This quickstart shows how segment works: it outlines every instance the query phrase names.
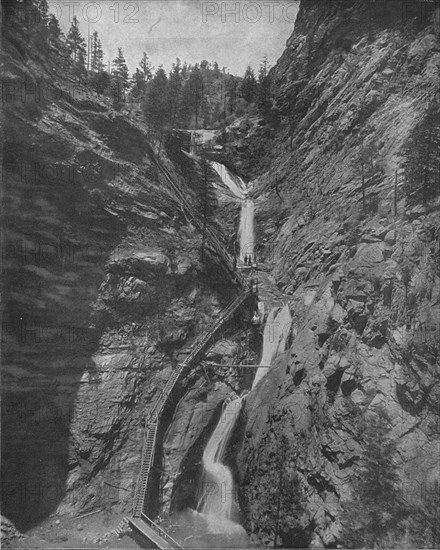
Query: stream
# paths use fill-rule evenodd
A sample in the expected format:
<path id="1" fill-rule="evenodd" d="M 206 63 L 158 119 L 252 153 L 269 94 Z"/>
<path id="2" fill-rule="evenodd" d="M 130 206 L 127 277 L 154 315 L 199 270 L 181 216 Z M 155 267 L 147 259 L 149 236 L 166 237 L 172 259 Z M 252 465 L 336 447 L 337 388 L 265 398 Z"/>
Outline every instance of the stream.
<path id="1" fill-rule="evenodd" d="M 223 463 L 228 444 L 246 398 L 232 393 L 223 405 L 221 416 L 204 450 L 202 461 L 204 469 L 199 489 L 199 498 L 196 510 L 188 509 L 176 515 L 175 519 L 180 527 L 177 531 L 179 538 L 188 547 L 200 548 L 204 547 L 229 548 L 251 547 L 245 529 L 240 524 L 240 514 L 237 495 L 237 490 L 230 468 Z M 240 245 L 239 258 L 242 266 L 255 261 L 254 248 L 254 202 L 249 196 L 250 189 L 241 178 L 230 173 L 225 166 L 216 162 L 211 162 L 212 167 L 220 177 L 225 187 L 229 190 L 236 201 L 241 203 L 241 212 L 238 233 Z M 283 307 L 274 307 L 269 311 L 264 330 L 261 361 L 253 382 L 251 392 L 264 377 L 277 354 L 283 352 L 292 321 L 288 305 Z M 217 188 L 220 193 L 225 191 Z"/>

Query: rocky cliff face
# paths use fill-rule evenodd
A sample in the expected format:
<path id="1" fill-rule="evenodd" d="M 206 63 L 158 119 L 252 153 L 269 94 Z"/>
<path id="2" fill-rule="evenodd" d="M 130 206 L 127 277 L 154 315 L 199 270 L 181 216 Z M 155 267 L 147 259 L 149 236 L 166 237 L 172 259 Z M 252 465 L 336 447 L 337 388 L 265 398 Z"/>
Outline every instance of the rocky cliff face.
<path id="1" fill-rule="evenodd" d="M 145 408 L 165 384 L 177 362 L 179 351 L 194 339 L 235 291 L 213 250 L 208 250 L 204 265 L 201 261 L 202 238 L 181 208 L 180 200 L 158 169 L 155 158 L 159 158 L 178 182 L 197 218 L 199 214 L 200 169 L 182 153 L 177 159 L 173 143 L 156 150 L 147 127 L 128 112 L 118 113 L 75 79 L 55 46 L 42 53 L 25 24 L 10 19 L 4 38 L 4 98 L 5 120 L 4 264 L 3 359 L 3 513 L 23 530 L 55 511 L 70 513 L 100 509 L 129 510 L 140 463 Z M 197 384 L 204 373 L 198 372 L 193 381 Z M 215 232 L 222 240 L 222 230 L 216 227 Z"/>
<path id="2" fill-rule="evenodd" d="M 365 447 L 362 427 L 382 407 L 390 413 L 390 436 L 399 448 L 394 462 L 404 498 L 414 500 L 438 478 L 439 424 L 439 328 L 440 298 L 438 197 L 421 202 L 409 196 L 402 167 L 411 159 L 409 144 L 432 109 L 432 98 L 439 85 L 438 10 L 411 22 L 412 13 L 401 12 L 401 2 L 378 2 L 367 7 L 354 0 L 303 0 L 295 29 L 271 77 L 281 116 L 279 127 L 255 132 L 237 128 L 239 171 L 249 178 L 259 174 L 255 187 L 259 256 L 278 288 L 270 290 L 277 302 L 288 302 L 294 322 L 288 348 L 245 402 L 227 457 L 238 479 L 244 523 L 255 542 L 274 543 L 265 508 L 267 480 L 277 467 L 279 441 L 287 441 L 286 464 L 300 479 L 288 503 L 301 509 L 300 522 L 282 532 L 283 545 L 336 547 L 341 541 L 341 512 L 351 497 Z M 234 289 L 212 250 L 205 266 L 200 262 L 201 237 L 182 211 L 180 200 L 156 166 L 158 156 L 178 181 L 194 212 L 199 214 L 200 170 L 172 141 L 158 152 L 145 125 L 127 112 L 119 113 L 79 84 L 62 63 L 56 48 L 42 54 L 18 23 L 4 39 L 6 91 L 5 201 L 4 344 L 3 453 L 3 511 L 22 530 L 56 510 L 69 514 L 102 508 L 129 511 L 140 463 L 144 411 L 164 385 L 185 348 L 232 295 Z M 182 381 L 161 432 L 161 472 L 156 511 L 167 512 L 196 506 L 202 451 L 229 393 L 251 386 L 250 376 L 224 366 L 213 370 L 201 364 Z M 260 343 L 245 310 L 207 356 L 216 364 L 256 363 Z M 236 206 L 223 196 L 214 230 L 226 244 L 236 223 Z M 261 159 L 252 166 L 242 159 L 256 142 Z"/>
<path id="3" fill-rule="evenodd" d="M 272 266 L 272 273 L 290 306 L 294 322 L 293 343 L 246 402 L 246 424 L 238 458 L 238 472 L 248 528 L 258 540 L 273 543 L 264 515 L 264 484 L 267 476 L 276 466 L 276 452 L 266 452 L 285 434 L 290 445 L 290 458 L 302 484 L 292 501 L 305 503 L 300 527 L 283 533 L 283 544 L 333 547 L 340 542 L 342 506 L 353 497 L 353 485 L 366 449 L 360 426 L 384 407 L 390 416 L 390 436 L 399 448 L 395 466 L 404 499 L 416 501 L 422 491 L 439 479 L 439 295 L 439 198 L 434 196 L 424 204 L 407 197 L 403 167 L 410 154 L 405 146 L 428 115 L 439 84 L 439 10 L 433 5 L 425 20 L 401 12 L 401 2 L 372 3 L 369 10 L 359 2 L 303 0 L 293 34 L 272 74 L 275 94 L 288 123 L 282 124 L 270 149 L 271 169 L 257 180 L 257 222 L 260 257 Z M 364 176 L 365 200 L 361 196 Z"/>

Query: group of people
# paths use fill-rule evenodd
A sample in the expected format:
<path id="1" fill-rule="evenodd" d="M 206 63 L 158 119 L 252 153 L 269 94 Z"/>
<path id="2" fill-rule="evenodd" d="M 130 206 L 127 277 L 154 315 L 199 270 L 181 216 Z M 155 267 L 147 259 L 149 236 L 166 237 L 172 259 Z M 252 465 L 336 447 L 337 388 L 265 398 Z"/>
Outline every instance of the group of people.
<path id="1" fill-rule="evenodd" d="M 252 264 L 252 255 L 245 255 L 244 258 L 244 263 L 247 265 L 251 266 Z"/>

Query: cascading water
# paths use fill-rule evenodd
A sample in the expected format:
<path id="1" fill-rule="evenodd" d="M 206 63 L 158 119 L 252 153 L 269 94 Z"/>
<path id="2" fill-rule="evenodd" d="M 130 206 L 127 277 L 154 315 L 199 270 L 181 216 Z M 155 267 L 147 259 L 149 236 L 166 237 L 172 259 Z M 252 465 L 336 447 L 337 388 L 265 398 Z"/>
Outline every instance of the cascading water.
<path id="1" fill-rule="evenodd" d="M 277 354 L 284 350 L 287 338 L 290 331 L 292 320 L 288 305 L 285 305 L 280 312 L 279 308 L 273 308 L 269 314 L 265 326 L 263 338 L 263 349 L 261 361 L 253 382 L 252 389 L 254 389 L 267 372 L 270 365 Z"/>
<path id="2" fill-rule="evenodd" d="M 240 248 L 240 259 L 244 262 L 246 256 L 252 260 L 254 259 L 254 203 L 252 199 L 245 199 L 242 204 L 240 224 L 239 228 Z"/>
<path id="3" fill-rule="evenodd" d="M 205 449 L 203 456 L 204 475 L 203 492 L 198 505 L 198 510 L 203 513 L 228 520 L 233 520 L 234 496 L 234 484 L 232 474 L 229 468 L 221 462 L 241 408 L 243 398 L 235 396 L 225 403 L 221 417 Z"/>
<path id="4" fill-rule="evenodd" d="M 197 511 L 191 510 L 187 512 L 187 520 L 195 526 L 201 521 L 206 525 L 202 541 L 207 541 L 207 536 L 218 537 L 210 540 L 218 547 L 250 547 L 245 530 L 238 522 L 238 509 L 234 493 L 234 482 L 231 470 L 222 462 L 229 441 L 242 406 L 244 397 L 234 396 L 225 402 L 220 419 L 204 450 L 203 457 L 204 471 L 200 497 L 198 501 Z M 240 242 L 240 260 L 244 262 L 245 258 L 254 259 L 254 201 L 248 197 L 249 190 L 244 182 L 238 177 L 231 174 L 224 165 L 212 161 L 212 166 L 235 198 L 241 202 L 241 214 L 238 234 Z M 281 308 L 273 308 L 268 315 L 264 333 L 262 358 L 253 383 L 252 390 L 267 373 L 268 368 L 277 354 L 284 349 L 292 321 L 288 306 Z"/>
<path id="5" fill-rule="evenodd" d="M 240 222 L 238 233 L 240 241 L 240 259 L 243 263 L 246 257 L 253 261 L 254 257 L 254 204 L 253 200 L 247 197 L 249 190 L 243 180 L 237 176 L 231 174 L 224 165 L 213 161 L 211 164 L 213 168 L 221 178 L 223 182 L 230 190 L 237 199 L 241 200 L 242 204 Z"/>
<path id="6" fill-rule="evenodd" d="M 239 414 L 244 397 L 234 397 L 225 402 L 221 417 L 204 451 L 203 457 L 204 475 L 202 493 L 198 505 L 198 511 L 206 515 L 210 529 L 215 531 L 224 520 L 234 520 L 234 482 L 230 469 L 222 463 L 227 445 Z M 288 305 L 282 308 L 276 307 L 271 310 L 268 316 L 264 332 L 262 357 L 252 386 L 253 390 L 259 382 L 263 378 L 276 355 L 284 349 L 292 321 Z"/>
<path id="7" fill-rule="evenodd" d="M 215 170 L 222 180 L 225 185 L 229 188 L 235 197 L 242 200 L 246 197 L 247 191 L 246 185 L 240 177 L 234 176 L 229 172 L 225 166 L 219 163 L 215 162 L 211 162 L 211 167 Z"/>

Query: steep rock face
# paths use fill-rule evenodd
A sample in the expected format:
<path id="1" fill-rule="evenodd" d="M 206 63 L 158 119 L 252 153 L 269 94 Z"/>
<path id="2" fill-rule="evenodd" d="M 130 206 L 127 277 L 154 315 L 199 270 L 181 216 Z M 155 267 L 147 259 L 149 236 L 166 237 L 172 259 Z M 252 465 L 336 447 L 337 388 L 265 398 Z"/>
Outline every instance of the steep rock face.
<path id="1" fill-rule="evenodd" d="M 200 483 L 203 471 L 202 458 L 204 449 L 221 414 L 222 405 L 229 396 L 240 393 L 251 386 L 253 374 L 249 369 L 238 369 L 236 365 L 255 362 L 259 345 L 258 338 L 252 338 L 253 330 L 250 322 L 252 307 L 247 307 L 238 318 L 227 324 L 224 333 L 218 336 L 216 343 L 207 351 L 206 358 L 193 372 L 185 383 L 185 390 L 176 407 L 163 440 L 163 450 L 160 512 L 164 514 L 181 511 L 188 507 L 196 510 L 200 491 Z"/>
<path id="2" fill-rule="evenodd" d="M 404 175 L 402 169 L 408 155 L 405 146 L 420 121 L 425 119 L 439 84 L 438 11 L 431 10 L 426 20 L 409 24 L 410 14 L 400 15 L 400 3 L 378 3 L 371 13 L 360 2 L 304 0 L 293 33 L 272 75 L 275 93 L 286 119 L 272 145 L 272 169 L 257 180 L 257 225 L 260 258 L 269 264 L 294 318 L 293 343 L 246 402 L 246 425 L 237 464 L 248 530 L 265 543 L 273 544 L 273 537 L 265 527 L 263 488 L 267 474 L 275 468 L 276 454 L 264 452 L 284 434 L 289 442 L 291 455 L 303 489 L 292 501 L 306 500 L 300 529 L 284 535 L 284 545 L 333 546 L 340 542 L 340 520 L 343 503 L 349 500 L 364 448 L 361 425 L 383 405 L 391 417 L 390 436 L 399 445 L 396 466 L 405 500 L 419 499 L 421 490 L 438 479 L 440 434 L 437 398 L 439 390 L 439 301 L 440 283 L 438 267 L 439 199 L 434 197 L 427 205 L 411 203 L 403 194 Z M 362 198 L 362 163 L 365 177 L 365 203 Z"/>
<path id="3" fill-rule="evenodd" d="M 23 22 L 10 20 L 4 38 L 5 88 L 5 121 L 4 288 L 3 332 L 6 338 L 3 348 L 3 512 L 24 530 L 56 510 L 69 513 L 115 507 L 115 511 L 129 511 L 140 463 L 145 410 L 166 382 L 179 359 L 179 351 L 198 336 L 234 291 L 221 267 L 221 260 L 209 248 L 204 267 L 201 263 L 201 237 L 182 210 L 179 198 L 155 164 L 158 157 L 179 183 L 196 218 L 199 214 L 198 191 L 199 168 L 188 157 L 171 160 L 163 146 L 161 154 L 154 150 L 147 127 L 127 112 L 116 113 L 106 101 L 78 83 L 55 46 L 41 53 Z M 213 289 L 210 283 L 217 278 L 224 283 Z M 215 233 L 222 239 L 218 226 Z"/>

